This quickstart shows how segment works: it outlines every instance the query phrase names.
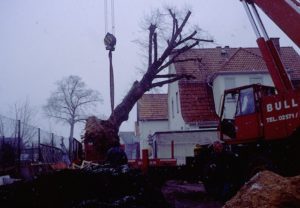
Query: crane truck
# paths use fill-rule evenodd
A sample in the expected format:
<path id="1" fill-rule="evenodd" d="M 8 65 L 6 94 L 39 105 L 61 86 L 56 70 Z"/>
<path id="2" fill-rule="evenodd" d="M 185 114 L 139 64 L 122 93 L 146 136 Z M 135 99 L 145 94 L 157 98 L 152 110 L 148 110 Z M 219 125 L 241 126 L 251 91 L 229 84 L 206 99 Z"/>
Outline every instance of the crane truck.
<path id="1" fill-rule="evenodd" d="M 293 85 L 281 60 L 278 52 L 268 35 L 257 10 L 256 6 L 260 7 L 300 48 L 300 0 L 273 0 L 272 2 L 268 0 L 242 0 L 245 9 L 257 38 L 257 43 L 267 67 L 275 87 L 254 84 L 231 89 L 225 90 L 221 107 L 221 112 L 219 118 L 219 132 L 221 143 L 215 145 L 202 161 L 201 167 L 203 180 L 205 186 L 208 192 L 224 199 L 229 197 L 247 180 L 257 172 L 264 169 L 269 169 L 286 176 L 300 174 L 300 89 L 294 89 Z"/>

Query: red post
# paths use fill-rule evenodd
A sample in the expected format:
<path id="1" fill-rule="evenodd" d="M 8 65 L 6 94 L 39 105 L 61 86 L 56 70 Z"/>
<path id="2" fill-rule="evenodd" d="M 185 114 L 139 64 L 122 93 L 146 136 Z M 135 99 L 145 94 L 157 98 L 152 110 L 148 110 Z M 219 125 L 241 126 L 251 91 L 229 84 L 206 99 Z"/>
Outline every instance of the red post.
<path id="1" fill-rule="evenodd" d="M 171 158 L 174 159 L 174 140 L 172 140 L 171 143 Z"/>
<path id="2" fill-rule="evenodd" d="M 149 165 L 149 158 L 148 149 L 143 149 L 142 152 L 142 171 L 145 175 L 148 171 Z"/>

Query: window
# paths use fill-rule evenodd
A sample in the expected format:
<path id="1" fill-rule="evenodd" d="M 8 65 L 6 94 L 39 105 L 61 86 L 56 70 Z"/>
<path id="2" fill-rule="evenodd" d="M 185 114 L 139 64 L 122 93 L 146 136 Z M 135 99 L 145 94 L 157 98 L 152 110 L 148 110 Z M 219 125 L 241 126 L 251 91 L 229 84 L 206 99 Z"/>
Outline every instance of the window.
<path id="1" fill-rule="evenodd" d="M 227 77 L 224 79 L 225 83 L 225 89 L 230 89 L 235 88 L 236 84 L 235 83 L 235 78 L 233 77 Z"/>
<path id="2" fill-rule="evenodd" d="M 238 94 L 234 93 L 229 93 L 225 95 L 224 111 L 223 116 L 224 119 L 234 119 L 236 109 L 238 98 Z"/>
<path id="3" fill-rule="evenodd" d="M 255 104 L 253 88 L 248 88 L 240 91 L 239 100 L 238 102 L 237 113 L 236 115 L 247 115 L 255 112 Z"/>
<path id="4" fill-rule="evenodd" d="M 176 92 L 176 108 L 178 114 L 179 112 L 179 99 L 178 92 Z"/>
<path id="5" fill-rule="evenodd" d="M 263 84 L 263 80 L 262 77 L 250 77 L 249 79 L 249 83 L 252 84 Z"/>

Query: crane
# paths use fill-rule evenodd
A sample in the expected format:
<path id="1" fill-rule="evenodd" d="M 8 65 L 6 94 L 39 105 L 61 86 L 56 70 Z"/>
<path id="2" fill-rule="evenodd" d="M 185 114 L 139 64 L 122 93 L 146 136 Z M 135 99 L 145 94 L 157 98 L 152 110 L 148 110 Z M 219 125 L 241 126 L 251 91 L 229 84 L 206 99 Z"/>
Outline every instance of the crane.
<path id="1" fill-rule="evenodd" d="M 219 120 L 219 134 L 223 144 L 215 143 L 214 150 L 205 156 L 205 161 L 200 164 L 203 171 L 202 175 L 204 184 L 207 190 L 212 194 L 219 197 L 227 197 L 234 193 L 243 183 L 258 171 L 265 169 L 269 169 L 286 176 L 296 175 L 300 173 L 300 164 L 296 161 L 300 156 L 299 150 L 300 146 L 300 90 L 294 88 L 292 83 L 289 78 L 283 63 L 277 50 L 267 33 L 256 7 L 259 7 L 300 47 L 300 0 L 240 0 L 243 4 L 254 31 L 257 37 L 256 41 L 266 65 L 275 87 L 253 84 L 225 90 L 224 92 L 220 117 Z"/>

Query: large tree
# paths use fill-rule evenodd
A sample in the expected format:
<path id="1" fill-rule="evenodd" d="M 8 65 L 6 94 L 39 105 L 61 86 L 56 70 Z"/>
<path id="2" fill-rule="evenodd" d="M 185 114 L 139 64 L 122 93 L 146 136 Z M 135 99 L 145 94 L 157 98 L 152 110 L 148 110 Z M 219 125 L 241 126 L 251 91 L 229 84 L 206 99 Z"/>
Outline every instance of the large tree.
<path id="1" fill-rule="evenodd" d="M 47 116 L 67 124 L 70 126 L 70 131 L 69 138 L 71 139 L 73 138 L 75 123 L 86 120 L 89 115 L 91 115 L 93 108 L 97 103 L 101 102 L 100 93 L 94 90 L 87 88 L 85 84 L 80 77 L 71 75 L 65 78 L 64 78 L 56 83 L 56 90 L 53 92 L 51 94 L 47 101 L 47 104 L 43 108 Z"/>
<path id="2" fill-rule="evenodd" d="M 140 81 L 135 81 L 129 91 L 119 105 L 116 106 L 107 120 L 102 120 L 95 117 L 90 117 L 87 121 L 85 135 L 85 139 L 93 142 L 96 148 L 99 159 L 103 158 L 108 148 L 115 144 L 119 141 L 118 134 L 119 129 L 122 123 L 127 120 L 130 112 L 136 103 L 142 96 L 146 92 L 153 88 L 158 87 L 183 79 L 194 79 L 193 75 L 187 74 L 174 74 L 164 73 L 165 69 L 169 67 L 172 63 L 192 61 L 201 61 L 197 59 L 178 59 L 179 55 L 188 51 L 198 45 L 200 41 L 210 41 L 197 38 L 197 29 L 190 32 L 185 30 L 186 26 L 191 14 L 188 10 L 182 18 L 177 17 L 177 14 L 171 9 L 167 9 L 167 14 L 160 13 L 161 17 L 169 17 L 171 27 L 169 29 L 164 25 L 161 29 L 158 24 L 162 22 L 156 18 L 151 18 L 157 21 L 155 23 L 150 22 L 148 29 L 149 30 L 148 43 L 148 65 L 143 76 Z M 159 36 L 165 38 L 165 44 L 161 44 L 162 42 L 157 40 Z M 169 31 L 168 37 L 166 37 L 166 31 Z M 157 33 L 162 31 L 163 35 Z"/>

